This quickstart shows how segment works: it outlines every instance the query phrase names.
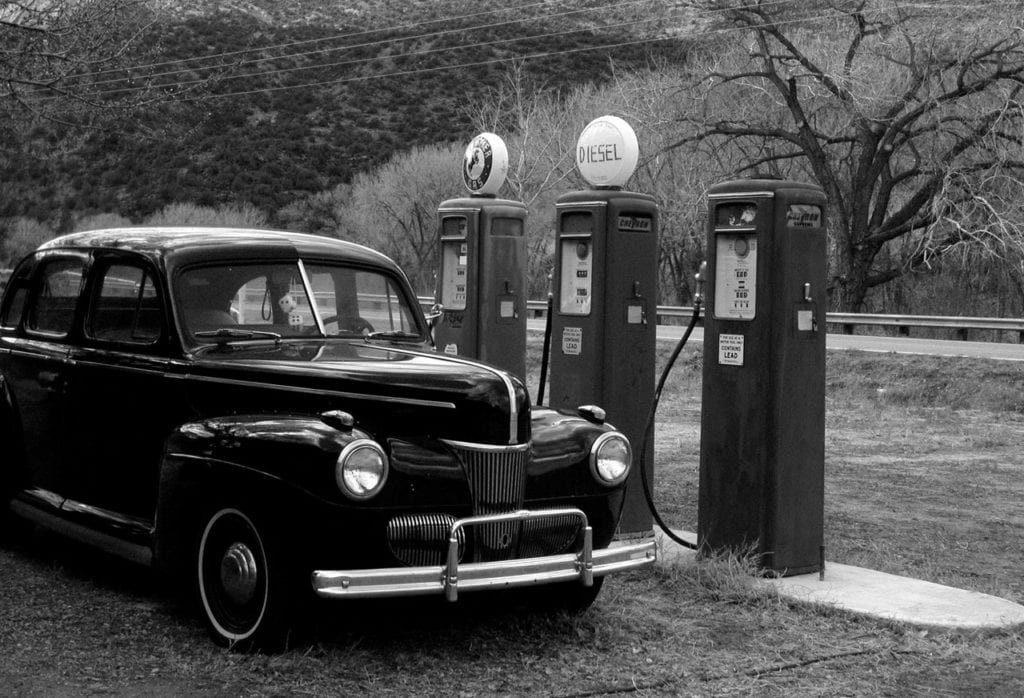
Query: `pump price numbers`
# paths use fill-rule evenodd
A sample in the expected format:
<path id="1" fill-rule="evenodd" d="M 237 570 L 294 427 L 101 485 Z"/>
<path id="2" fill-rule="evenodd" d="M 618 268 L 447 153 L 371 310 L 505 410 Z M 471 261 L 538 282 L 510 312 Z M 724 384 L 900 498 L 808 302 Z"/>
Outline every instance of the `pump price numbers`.
<path id="1" fill-rule="evenodd" d="M 467 306 L 467 272 L 468 252 L 467 243 L 447 242 L 442 246 L 443 256 L 442 283 L 441 288 L 441 302 L 447 310 L 465 310 Z"/>
<path id="2" fill-rule="evenodd" d="M 559 313 L 575 315 L 587 315 L 591 312 L 593 256 L 590 240 L 568 238 L 562 240 L 561 253 L 561 273 Z"/>
<path id="3" fill-rule="evenodd" d="M 714 310 L 715 316 L 720 318 L 746 320 L 753 319 L 756 309 L 756 238 L 752 235 L 718 235 L 716 243 L 715 302 Z"/>

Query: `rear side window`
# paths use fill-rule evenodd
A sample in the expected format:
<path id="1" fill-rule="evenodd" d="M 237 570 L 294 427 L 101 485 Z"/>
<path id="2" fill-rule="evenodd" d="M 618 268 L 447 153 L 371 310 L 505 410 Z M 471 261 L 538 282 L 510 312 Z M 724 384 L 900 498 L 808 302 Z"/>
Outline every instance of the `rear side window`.
<path id="1" fill-rule="evenodd" d="M 39 289 L 33 302 L 28 309 L 26 328 L 35 332 L 56 336 L 66 336 L 71 328 L 76 304 L 81 290 L 83 278 L 83 262 L 78 259 L 58 259 L 43 263 L 39 279 Z"/>
<path id="2" fill-rule="evenodd" d="M 11 287 L 3 309 L 2 319 L 0 317 L 0 326 L 8 328 L 16 327 L 20 320 L 23 312 L 28 293 L 28 288 L 25 284 Z"/>
<path id="3" fill-rule="evenodd" d="M 113 264 L 104 272 L 86 324 L 86 334 L 94 339 L 135 344 L 151 344 L 159 340 L 163 327 L 161 303 L 152 274 L 138 266 L 126 264 Z"/>
<path id="4" fill-rule="evenodd" d="M 27 261 L 16 269 L 7 280 L 6 294 L 3 300 L 3 306 L 0 310 L 0 326 L 9 329 L 17 327 L 22 318 L 31 287 L 33 265 Z"/>

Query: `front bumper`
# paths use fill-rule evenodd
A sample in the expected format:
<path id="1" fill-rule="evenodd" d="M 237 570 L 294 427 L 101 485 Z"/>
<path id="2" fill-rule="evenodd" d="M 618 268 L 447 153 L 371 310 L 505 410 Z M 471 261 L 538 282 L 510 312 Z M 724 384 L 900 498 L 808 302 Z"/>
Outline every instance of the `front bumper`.
<path id="1" fill-rule="evenodd" d="M 592 547 L 592 530 L 584 512 L 573 507 L 549 510 L 533 511 L 526 510 L 464 518 L 454 521 L 449 532 L 447 564 L 439 566 L 384 568 L 331 571 L 318 569 L 312 573 L 312 586 L 318 596 L 326 598 L 373 598 L 444 594 L 449 601 L 456 601 L 459 592 L 529 586 L 577 580 L 584 586 L 591 586 L 595 577 L 650 565 L 656 561 L 656 544 L 653 540 L 596 550 Z M 504 561 L 458 564 L 460 529 L 470 526 L 508 521 L 523 521 L 554 516 L 575 516 L 580 518 L 584 534 L 580 552 Z"/>

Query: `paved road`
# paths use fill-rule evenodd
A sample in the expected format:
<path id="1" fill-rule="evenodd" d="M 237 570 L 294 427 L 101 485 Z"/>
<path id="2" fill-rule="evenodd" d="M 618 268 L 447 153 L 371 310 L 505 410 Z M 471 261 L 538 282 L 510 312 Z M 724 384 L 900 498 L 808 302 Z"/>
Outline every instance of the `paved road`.
<path id="1" fill-rule="evenodd" d="M 1024 344 L 926 339 L 859 335 L 827 334 L 826 345 L 829 350 L 856 350 L 889 353 L 982 358 L 1011 361 L 1024 361 Z M 658 340 L 667 342 L 678 341 L 685 327 L 667 326 L 658 326 Z M 528 328 L 533 331 L 542 332 L 544 328 L 544 320 L 528 320 Z M 703 330 L 697 327 L 689 341 L 695 343 L 703 343 Z"/>

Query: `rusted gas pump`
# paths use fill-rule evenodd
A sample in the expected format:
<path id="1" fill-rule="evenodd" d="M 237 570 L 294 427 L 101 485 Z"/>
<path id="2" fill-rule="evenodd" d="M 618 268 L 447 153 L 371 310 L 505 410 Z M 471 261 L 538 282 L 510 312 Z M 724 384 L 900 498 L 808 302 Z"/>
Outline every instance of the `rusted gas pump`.
<path id="1" fill-rule="evenodd" d="M 447 200 L 440 204 L 437 214 L 441 256 L 436 295 L 438 316 L 434 332 L 436 346 L 441 351 L 481 360 L 505 369 L 521 378 L 525 376 L 527 260 L 525 230 L 527 207 L 520 202 L 495 198 L 505 180 L 508 164 L 507 149 L 502 139 L 491 133 L 482 133 L 472 140 L 466 151 L 463 166 L 464 182 L 471 193 L 469 197 Z"/>
<path id="2" fill-rule="evenodd" d="M 698 544 L 705 549 L 743 551 L 753 546 L 763 568 L 785 575 L 819 571 L 823 555 L 823 499 L 826 271 L 826 197 L 820 187 L 783 180 L 755 179 L 721 183 L 708 193 L 709 218 L 707 237 L 708 287 L 705 316 L 698 521 Z"/>
<path id="3" fill-rule="evenodd" d="M 628 436 L 636 455 L 642 451 L 647 462 L 630 472 L 619 530 L 620 538 L 653 535 L 651 513 L 646 503 L 640 478 L 646 473 L 649 485 L 653 485 L 653 446 L 642 449 L 646 414 L 653 399 L 656 333 L 657 273 L 659 210 L 653 196 L 622 190 L 637 165 L 638 145 L 634 130 L 619 117 L 607 116 L 592 121 L 582 132 L 577 147 L 577 167 L 592 189 L 567 193 L 556 201 L 557 224 L 555 254 L 553 318 L 551 324 L 551 406 L 573 409 L 595 404 L 607 411 L 607 420 Z"/>

